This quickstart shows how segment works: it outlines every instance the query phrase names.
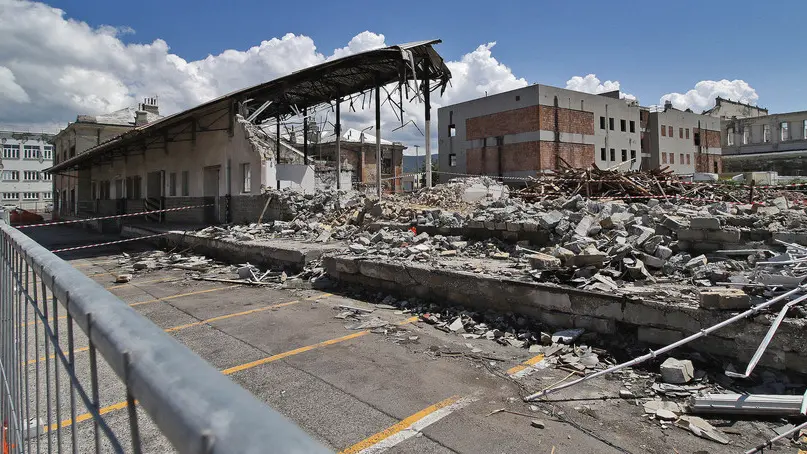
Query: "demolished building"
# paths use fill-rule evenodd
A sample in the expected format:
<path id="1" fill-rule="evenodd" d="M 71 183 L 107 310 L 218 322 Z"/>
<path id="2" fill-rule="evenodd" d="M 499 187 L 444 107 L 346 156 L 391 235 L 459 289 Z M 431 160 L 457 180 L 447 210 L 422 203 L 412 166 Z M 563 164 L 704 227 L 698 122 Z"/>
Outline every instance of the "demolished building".
<path id="1" fill-rule="evenodd" d="M 339 106 L 342 101 L 353 107 L 353 97 L 371 94 L 376 97 L 376 156 L 381 156 L 380 119 L 381 90 L 389 97 L 410 96 L 423 100 L 428 113 L 430 92 L 444 89 L 451 75 L 443 60 L 431 46 L 441 41 L 433 40 L 376 49 L 329 61 L 262 84 L 240 90 L 184 111 L 138 126 L 78 153 L 70 153 L 48 170 L 55 175 L 75 175 L 74 197 L 70 199 L 77 216 L 122 214 L 177 208 L 149 218 L 154 221 L 225 223 L 241 203 L 249 203 L 249 196 L 261 193 L 263 189 L 289 187 L 314 189 L 314 161 L 306 140 L 302 150 L 281 140 L 281 123 L 292 117 L 303 117 L 305 137 L 310 117 L 319 109 L 335 109 L 339 130 Z M 375 186 L 380 190 L 381 174 L 376 172 Z M 265 130 L 273 127 L 276 132 L 272 138 Z M 383 87 L 394 83 L 390 91 Z"/>

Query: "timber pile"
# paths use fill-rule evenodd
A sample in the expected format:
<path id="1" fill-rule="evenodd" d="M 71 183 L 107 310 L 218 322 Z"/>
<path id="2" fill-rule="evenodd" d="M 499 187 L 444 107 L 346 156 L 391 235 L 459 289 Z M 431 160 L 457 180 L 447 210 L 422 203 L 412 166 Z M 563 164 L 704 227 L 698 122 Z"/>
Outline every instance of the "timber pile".
<path id="1" fill-rule="evenodd" d="M 752 190 L 747 186 L 740 186 L 728 183 L 692 183 L 682 180 L 667 167 L 645 171 L 620 172 L 613 170 L 604 170 L 596 168 L 589 169 L 565 168 L 553 174 L 531 179 L 523 189 L 516 191 L 513 195 L 532 202 L 559 197 L 571 197 L 579 195 L 589 198 L 639 199 L 643 198 L 672 199 L 679 197 L 691 202 L 700 200 L 704 202 L 721 201 L 741 203 L 758 202 L 783 196 L 790 200 L 803 200 L 804 194 L 795 191 L 763 189 Z"/>

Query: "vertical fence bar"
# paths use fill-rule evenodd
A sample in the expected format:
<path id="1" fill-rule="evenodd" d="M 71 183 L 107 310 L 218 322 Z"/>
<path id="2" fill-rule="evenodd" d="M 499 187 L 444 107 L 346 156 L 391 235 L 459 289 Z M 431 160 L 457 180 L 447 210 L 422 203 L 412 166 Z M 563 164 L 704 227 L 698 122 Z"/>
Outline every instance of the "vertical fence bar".
<path id="1" fill-rule="evenodd" d="M 40 412 L 40 365 L 41 363 L 39 353 L 39 329 L 37 309 L 39 308 L 38 288 L 37 281 L 37 277 L 35 274 L 34 279 L 34 315 L 33 320 L 35 352 L 35 369 L 34 373 L 35 377 L 35 415 L 38 428 L 41 417 Z M 41 436 L 36 436 L 36 447 L 37 453 L 41 452 Z M 43 298 L 46 296 L 44 293 Z"/>
<path id="2" fill-rule="evenodd" d="M 52 408 L 50 386 L 50 341 L 47 336 L 48 312 L 48 298 L 46 285 L 43 278 L 41 282 L 43 298 L 42 307 L 43 317 L 41 321 L 43 325 L 44 354 L 45 358 L 45 386 L 46 424 L 48 428 L 47 433 L 47 453 L 53 452 L 52 445 Z M 51 295 L 51 299 L 55 299 L 55 295 Z"/>
<path id="3" fill-rule="evenodd" d="M 69 363 L 68 374 L 72 377 L 76 377 L 75 366 L 74 336 L 73 329 L 73 320 L 68 311 L 67 318 L 67 325 L 68 347 Z M 70 419 L 72 423 L 71 428 L 72 453 L 77 453 L 77 431 L 75 426 L 76 422 L 75 389 L 72 380 L 69 380 L 70 390 Z M 69 308 L 69 299 L 65 302 Z"/>
<path id="4" fill-rule="evenodd" d="M 53 326 L 52 330 L 54 334 L 54 344 L 53 349 L 56 356 L 54 359 L 54 373 L 56 420 L 57 448 L 57 452 L 63 452 L 62 448 L 61 411 L 61 405 L 59 379 L 59 365 L 58 354 L 61 350 L 59 341 L 58 316 L 58 300 L 54 294 L 52 300 L 52 319 Z M 55 278 L 54 276 L 51 289 L 55 287 Z M 69 291 L 66 298 L 69 299 Z"/>
<path id="5" fill-rule="evenodd" d="M 98 386 L 96 350 L 92 338 L 93 327 L 92 318 L 92 314 L 87 314 L 87 330 L 86 334 L 88 339 L 89 347 L 90 369 L 91 390 L 92 400 L 92 406 L 95 411 L 99 411 L 99 393 Z M 100 454 L 100 446 L 99 423 L 97 419 L 93 418 L 94 432 L 95 452 Z"/>
<path id="6" fill-rule="evenodd" d="M 24 320 L 25 353 L 21 363 L 24 368 L 25 392 L 25 406 L 26 436 L 27 452 L 31 452 L 31 436 L 30 432 L 31 422 L 30 397 L 30 376 L 28 364 L 28 358 L 30 357 L 29 336 L 29 302 L 26 302 L 23 316 Z M 34 293 L 33 301 L 36 302 L 36 275 L 33 274 L 30 280 Z M 29 266 L 26 264 L 26 281 L 28 278 Z M 38 429 L 38 420 L 35 427 Z M 38 360 L 35 356 L 34 358 Z"/>
<path id="7" fill-rule="evenodd" d="M 142 450 L 137 415 L 136 401 L 131 391 L 130 382 L 131 360 L 131 355 L 129 352 L 125 352 L 123 357 L 125 370 L 124 379 L 126 387 L 126 395 L 130 426 L 130 430 L 133 452 L 136 454 L 140 454 Z"/>
<path id="8" fill-rule="evenodd" d="M 12 273 L 9 249 L 10 244 L 4 237 L 2 243 L 2 255 L 3 279 L 0 291 L 2 292 L 4 303 L 11 301 L 12 293 L 10 278 Z M 5 352 L 5 343 L 7 332 L 9 327 L 5 317 L 5 308 L 8 304 L 3 304 L 0 308 L 0 342 L 3 342 L 0 346 L 0 363 L 4 370 L 7 364 Z M 0 382 L 0 415 L 2 421 L 6 421 L 8 416 L 7 407 L 7 397 L 5 391 L 5 384 Z M 2 436 L 4 440 L 6 435 L 4 426 Z M 4 379 L 4 374 L 0 379 Z"/>

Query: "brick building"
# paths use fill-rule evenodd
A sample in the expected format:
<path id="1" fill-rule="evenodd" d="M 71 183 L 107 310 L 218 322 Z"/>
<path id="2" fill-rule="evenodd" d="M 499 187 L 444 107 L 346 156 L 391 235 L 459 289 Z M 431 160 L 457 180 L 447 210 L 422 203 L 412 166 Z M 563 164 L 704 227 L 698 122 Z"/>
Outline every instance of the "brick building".
<path id="1" fill-rule="evenodd" d="M 599 167 L 624 170 L 639 169 L 640 158 L 639 107 L 635 102 L 619 98 L 619 91 L 596 95 L 537 84 L 519 89 L 440 108 L 438 112 L 439 164 L 441 182 L 451 178 L 451 173 L 524 177 L 555 170 L 566 166 L 586 168 L 595 164 Z"/>
<path id="2" fill-rule="evenodd" d="M 723 169 L 720 133 L 721 120 L 708 115 L 697 114 L 688 110 L 684 111 L 676 109 L 669 102 L 662 108 L 641 108 L 641 120 L 643 169 L 666 168 L 673 170 L 677 174 L 708 173 L 721 173 Z"/>

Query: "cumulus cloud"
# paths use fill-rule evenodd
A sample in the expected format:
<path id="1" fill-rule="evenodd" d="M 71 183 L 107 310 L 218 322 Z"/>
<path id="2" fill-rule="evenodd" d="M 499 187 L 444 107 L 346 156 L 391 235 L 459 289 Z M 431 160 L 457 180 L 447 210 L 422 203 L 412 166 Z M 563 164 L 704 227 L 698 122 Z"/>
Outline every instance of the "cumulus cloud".
<path id="1" fill-rule="evenodd" d="M 619 81 L 615 81 L 607 80 L 603 82 L 594 74 L 589 74 L 585 76 L 574 76 L 566 82 L 566 89 L 568 89 L 593 94 L 597 94 L 619 90 L 621 89 Z M 636 98 L 633 94 L 623 93 L 619 96 L 624 99 L 636 100 Z"/>
<path id="2" fill-rule="evenodd" d="M 16 81 L 14 73 L 9 69 L 3 66 L 0 66 L 0 100 L 10 101 L 16 103 L 26 103 L 30 101 L 27 93 Z"/>
<path id="3" fill-rule="evenodd" d="M 134 33 L 130 27 L 106 25 L 94 28 L 81 21 L 66 17 L 64 11 L 41 3 L 24 0 L 0 0 L 0 95 L 0 109 L 0 125 L 49 130 L 74 120 L 77 114 L 101 114 L 134 105 L 144 97 L 158 96 L 161 112 L 169 115 L 230 92 L 266 81 L 332 59 L 386 46 L 384 35 L 366 31 L 357 34 L 344 46 L 327 53 L 321 52 L 310 37 L 291 33 L 266 40 L 245 50 L 229 50 L 195 61 L 188 61 L 170 51 L 169 43 L 159 38 L 149 43 L 125 44 L 119 39 L 121 35 Z M 454 77 L 444 96 L 432 98 L 432 118 L 436 121 L 436 110 L 440 106 L 526 86 L 527 80 L 515 76 L 509 68 L 495 59 L 491 53 L 495 43 L 487 43 L 464 55 L 457 61 L 447 61 Z M 405 121 L 414 120 L 418 127 L 410 125 L 393 132 L 401 123 L 387 104 L 382 111 L 382 133 L 385 138 L 411 144 L 423 144 L 424 106 L 404 101 Z M 352 112 L 345 106 L 342 111 L 344 127 L 364 128 L 374 124 L 374 112 L 365 105 L 365 111 Z M 324 111 L 316 117 L 318 122 L 333 121 L 333 115 Z M 436 139 L 437 127 L 432 127 L 433 135 Z"/>
<path id="4" fill-rule="evenodd" d="M 759 97 L 756 90 L 743 80 L 731 80 L 724 79 L 719 81 L 710 80 L 706 80 L 698 82 L 693 89 L 689 90 L 685 93 L 669 93 L 662 96 L 659 103 L 662 105 L 667 101 L 671 101 L 674 107 L 680 109 L 685 109 L 689 108 L 696 112 L 700 112 L 714 107 L 716 97 L 726 98 L 748 104 L 756 105 Z"/>

